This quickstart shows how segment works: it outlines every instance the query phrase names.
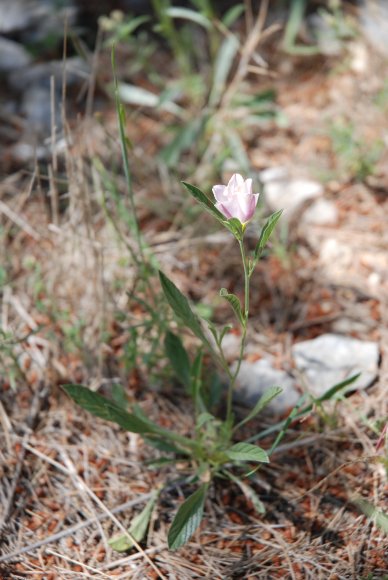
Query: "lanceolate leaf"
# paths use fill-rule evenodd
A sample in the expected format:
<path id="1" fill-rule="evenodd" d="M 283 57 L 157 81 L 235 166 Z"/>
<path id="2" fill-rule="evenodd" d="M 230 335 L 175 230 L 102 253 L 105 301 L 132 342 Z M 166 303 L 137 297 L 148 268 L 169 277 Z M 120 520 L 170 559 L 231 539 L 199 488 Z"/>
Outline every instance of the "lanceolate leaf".
<path id="1" fill-rule="evenodd" d="M 269 239 L 277 223 L 281 216 L 283 210 L 279 210 L 271 215 L 262 230 L 256 247 L 254 255 L 256 260 L 259 258 L 261 253 Z"/>
<path id="2" fill-rule="evenodd" d="M 168 302 L 175 313 L 183 322 L 199 339 L 208 344 L 208 341 L 203 332 L 199 319 L 192 311 L 188 301 L 186 298 L 175 285 L 163 272 L 159 271 L 159 276 L 163 291 Z"/>
<path id="3" fill-rule="evenodd" d="M 69 384 L 62 387 L 69 396 L 80 406 L 94 415 L 117 424 L 127 431 L 137 433 L 143 435 L 150 435 L 175 442 L 189 448 L 195 446 L 195 442 L 183 436 L 163 428 L 149 420 L 143 415 L 129 413 L 110 400 L 95 392 L 81 385 Z"/>
<path id="4" fill-rule="evenodd" d="M 176 550 L 185 544 L 190 538 L 200 523 L 202 518 L 208 485 L 209 484 L 204 484 L 190 496 L 185 501 L 180 507 L 174 519 L 168 534 L 168 545 L 170 550 Z"/>
<path id="5" fill-rule="evenodd" d="M 141 542 L 145 536 L 154 508 L 157 499 L 160 491 L 155 491 L 153 495 L 144 508 L 139 514 L 134 517 L 128 530 L 129 535 L 121 535 L 120 537 L 109 540 L 109 545 L 115 550 L 119 552 L 123 552 L 132 548 L 134 544 L 130 537 L 131 537 L 137 542 Z"/>
<path id="6" fill-rule="evenodd" d="M 224 93 L 225 85 L 231 69 L 233 65 L 234 59 L 239 48 L 239 41 L 237 37 L 233 35 L 228 35 L 223 42 L 219 49 L 215 63 L 213 78 L 213 83 L 209 99 L 210 106 L 212 107 L 218 104 Z"/>
<path id="7" fill-rule="evenodd" d="M 222 19 L 223 24 L 226 28 L 230 28 L 241 15 L 244 11 L 244 4 L 241 3 L 233 6 L 228 10 L 227 10 Z"/>
<path id="8" fill-rule="evenodd" d="M 199 12 L 182 7 L 173 7 L 165 9 L 166 14 L 171 18 L 176 18 L 180 19 L 189 20 L 207 29 L 211 29 L 212 25 L 211 21 Z"/>
<path id="9" fill-rule="evenodd" d="M 128 431 L 141 434 L 149 434 L 154 433 L 157 428 L 152 422 L 140 417 L 126 411 L 115 403 L 107 399 L 101 395 L 81 385 L 69 384 L 62 387 L 70 397 L 79 405 L 96 416 L 116 423 L 123 428 Z"/>
<path id="10" fill-rule="evenodd" d="M 246 442 L 242 442 L 234 445 L 232 447 L 225 451 L 225 453 L 231 460 L 236 461 L 246 461 L 253 462 L 268 463 L 269 459 L 267 453 L 261 448 L 255 445 Z"/>
<path id="11" fill-rule="evenodd" d="M 166 353 L 173 369 L 180 382 L 188 389 L 190 380 L 190 361 L 186 350 L 180 338 L 169 330 L 166 334 L 164 344 Z"/>
<path id="12" fill-rule="evenodd" d="M 360 509 L 365 515 L 375 522 L 378 527 L 388 536 L 388 515 L 363 498 L 357 498 L 353 501 Z"/>
<path id="13" fill-rule="evenodd" d="M 224 216 L 201 190 L 194 186 L 185 182 L 182 182 L 183 184 L 194 198 L 201 204 L 203 208 L 225 226 L 227 226 L 227 222 Z"/>
<path id="14" fill-rule="evenodd" d="M 177 455 L 182 455 L 189 454 L 189 451 L 178 447 L 165 438 L 156 437 L 148 436 L 143 436 L 144 442 L 150 446 L 163 452 L 169 453 L 173 453 Z"/>
<path id="15" fill-rule="evenodd" d="M 231 293 L 228 293 L 227 289 L 223 288 L 220 291 L 220 296 L 226 299 L 232 307 L 238 321 L 240 322 L 242 326 L 245 326 L 245 322 L 241 307 L 240 301 L 236 295 Z"/>
<path id="16" fill-rule="evenodd" d="M 189 390 L 195 405 L 196 411 L 203 411 L 204 407 L 201 394 L 202 380 L 203 353 L 201 349 L 195 358 L 191 369 L 190 378 L 190 386 Z"/>
<path id="17" fill-rule="evenodd" d="M 243 425 L 252 419 L 257 415 L 277 396 L 284 390 L 280 387 L 274 386 L 276 387 L 271 387 L 267 389 L 256 403 L 253 409 L 248 414 L 235 428 L 236 429 L 240 428 Z"/>

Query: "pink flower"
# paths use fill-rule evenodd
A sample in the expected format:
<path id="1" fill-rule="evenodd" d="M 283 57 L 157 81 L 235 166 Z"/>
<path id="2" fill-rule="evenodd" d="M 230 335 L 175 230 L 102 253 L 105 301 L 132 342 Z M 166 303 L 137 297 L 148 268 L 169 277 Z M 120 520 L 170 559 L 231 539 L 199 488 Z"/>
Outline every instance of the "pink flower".
<path id="1" fill-rule="evenodd" d="M 259 195 L 258 193 L 252 193 L 252 179 L 248 179 L 244 180 L 240 174 L 234 174 L 231 178 L 227 186 L 221 185 L 215 185 L 212 189 L 216 202 L 215 206 L 227 219 L 236 218 L 243 224 L 251 220 L 254 214 Z"/>

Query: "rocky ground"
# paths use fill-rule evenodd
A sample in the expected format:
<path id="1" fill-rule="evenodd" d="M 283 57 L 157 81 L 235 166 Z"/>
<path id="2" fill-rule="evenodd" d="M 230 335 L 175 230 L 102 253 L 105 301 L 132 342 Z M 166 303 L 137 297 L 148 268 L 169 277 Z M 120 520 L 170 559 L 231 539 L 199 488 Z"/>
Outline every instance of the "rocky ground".
<path id="1" fill-rule="evenodd" d="M 267 511 L 259 516 L 237 487 L 214 486 L 203 524 L 187 547 L 174 554 L 166 549 L 166 532 L 177 506 L 190 491 L 186 485 L 164 491 L 142 549 L 118 555 L 107 542 L 141 510 L 154 486 L 177 476 L 173 468 L 149 469 L 144 463 L 158 455 L 138 438 L 76 409 L 59 387 L 66 382 L 82 382 L 109 394 L 119 383 L 128 402 L 138 401 L 145 412 L 164 425 L 189 434 L 193 427 L 189 404 L 170 379 L 159 373 L 147 374 L 146 353 L 131 350 L 134 323 L 145 316 L 141 307 L 126 296 L 136 277 L 128 255 L 129 225 L 124 226 L 124 240 L 120 238 L 101 201 L 108 186 L 96 169 L 96 157 L 110 170 L 121 193 L 126 189 L 121 173 L 114 105 L 104 85 L 110 55 L 101 51 L 98 62 L 71 57 L 68 76 L 68 124 L 61 113 L 63 67 L 60 58 L 37 63 L 15 39 L 12 66 L 1 65 L 7 81 L 1 104 L 2 181 L 0 185 L 1 237 L 1 357 L 0 386 L 1 536 L 0 577 L 5 578 L 196 578 L 387 579 L 387 449 L 386 445 L 388 365 L 388 242 L 386 226 L 388 199 L 388 127 L 387 58 L 370 12 L 361 12 L 363 30 L 339 46 L 339 53 L 307 57 L 285 54 L 274 39 L 263 42 L 260 49 L 272 75 L 248 78 L 251 92 L 274 89 L 276 109 L 280 115 L 242 136 L 255 179 L 263 182 L 261 216 L 268 210 L 286 209 L 277 236 L 253 278 L 251 327 L 236 400 L 236 412 L 243 414 L 264 387 L 277 383 L 286 390 L 269 413 L 246 430 L 252 438 L 284 417 L 303 393 L 317 399 L 331 386 L 361 372 L 346 395 L 318 405 L 301 421 L 295 421 L 270 463 L 251 479 Z M 128 117 L 128 136 L 135 145 L 130 157 L 142 230 L 159 264 L 195 302 L 202 302 L 217 323 L 228 321 L 229 312 L 216 296 L 223 285 L 239 295 L 243 292 L 238 252 L 229 236 L 216 230 L 210 220 L 192 213 L 192 201 L 184 198 L 178 175 L 158 162 L 156 153 L 165 140 L 166 113 L 141 109 Z M 237 356 L 236 331 L 229 334 L 227 354 L 232 366 Z M 271 446 L 271 435 L 261 440 L 262 447 Z"/>

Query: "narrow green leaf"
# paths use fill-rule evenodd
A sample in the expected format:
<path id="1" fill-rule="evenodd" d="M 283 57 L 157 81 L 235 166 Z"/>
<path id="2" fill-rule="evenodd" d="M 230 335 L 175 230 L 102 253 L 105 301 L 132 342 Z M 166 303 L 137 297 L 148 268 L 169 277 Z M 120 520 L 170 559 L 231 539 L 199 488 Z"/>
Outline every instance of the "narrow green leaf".
<path id="1" fill-rule="evenodd" d="M 260 235 L 259 240 L 256 246 L 254 254 L 255 260 L 259 258 L 261 253 L 269 239 L 276 225 L 282 214 L 283 210 L 279 210 L 271 215 L 266 223 L 263 228 Z"/>
<path id="2" fill-rule="evenodd" d="M 243 13 L 245 9 L 245 8 L 244 4 L 238 4 L 233 6 L 228 10 L 227 10 L 222 19 L 222 22 L 226 28 L 228 28 L 234 24 L 237 20 Z"/>
<path id="3" fill-rule="evenodd" d="M 307 399 L 306 394 L 301 395 L 301 396 L 290 413 L 288 417 L 284 420 L 275 424 L 249 439 L 249 442 L 257 441 L 275 432 L 279 432 L 277 437 L 271 449 L 270 454 L 273 452 L 286 432 L 291 422 L 304 416 L 313 410 L 314 405 L 332 399 L 338 393 L 357 380 L 361 373 L 357 373 L 351 377 L 335 385 L 326 391 L 322 396 L 318 398 L 312 403 L 302 408 L 301 408 Z"/>
<path id="4" fill-rule="evenodd" d="M 155 491 L 153 495 L 144 508 L 139 514 L 134 517 L 128 530 L 129 535 L 137 542 L 141 542 L 145 536 L 159 493 L 159 491 Z M 108 543 L 112 548 L 118 552 L 123 552 L 132 548 L 134 544 L 132 540 L 126 535 L 121 535 L 120 537 L 114 538 L 108 541 Z"/>
<path id="5" fill-rule="evenodd" d="M 208 326 L 209 330 L 214 338 L 214 339 L 217 345 L 219 342 L 218 332 L 214 324 L 209 321 L 208 322 Z"/>
<path id="6" fill-rule="evenodd" d="M 255 445 L 245 442 L 241 442 L 234 445 L 230 448 L 225 451 L 226 455 L 234 461 L 250 461 L 264 463 L 268 463 L 269 459 L 267 453 L 261 448 Z"/>
<path id="7" fill-rule="evenodd" d="M 202 412 L 204 409 L 204 404 L 202 398 L 201 392 L 202 384 L 202 376 L 203 354 L 202 350 L 200 350 L 195 358 L 191 369 L 190 384 L 190 393 L 193 399 L 196 411 L 197 412 Z"/>
<path id="8" fill-rule="evenodd" d="M 164 343 L 166 354 L 177 377 L 182 384 L 188 389 L 190 380 L 190 370 L 191 364 L 186 350 L 180 338 L 169 330 L 166 334 Z"/>
<path id="9" fill-rule="evenodd" d="M 229 324 L 228 324 L 223 327 L 221 332 L 220 335 L 219 340 L 219 344 L 221 344 L 224 338 L 229 331 L 233 329 L 233 325 Z"/>
<path id="10" fill-rule="evenodd" d="M 215 419 L 214 415 L 205 411 L 198 416 L 196 423 L 196 427 L 198 430 L 202 428 L 205 424 L 211 421 L 214 421 Z"/>
<path id="11" fill-rule="evenodd" d="M 160 451 L 167 453 L 173 453 L 179 455 L 184 455 L 189 453 L 188 451 L 180 448 L 169 441 L 165 439 L 158 437 L 147 436 L 143 436 L 144 442 L 150 446 Z"/>
<path id="12" fill-rule="evenodd" d="M 144 465 L 152 469 L 157 469 L 166 465 L 169 465 L 174 464 L 178 462 L 182 462 L 182 458 L 172 457 L 171 458 L 165 457 L 161 457 L 156 459 L 152 459 L 144 461 Z"/>
<path id="13" fill-rule="evenodd" d="M 237 37 L 230 33 L 225 39 L 221 45 L 218 52 L 215 63 L 213 77 L 213 83 L 209 99 L 209 103 L 211 107 L 217 106 L 224 92 L 225 86 L 236 55 L 239 47 L 239 42 Z"/>
<path id="14" fill-rule="evenodd" d="M 140 87 L 126 83 L 118 83 L 118 96 L 125 103 L 137 106 L 152 108 L 159 108 L 177 116 L 181 118 L 183 110 L 172 101 L 166 101 L 160 104 L 160 97 L 159 95 Z"/>
<path id="15" fill-rule="evenodd" d="M 203 192 L 197 187 L 183 181 L 182 183 L 193 197 L 201 204 L 204 209 L 219 221 L 223 226 L 227 225 L 227 221 L 223 215 L 215 206 Z"/>
<path id="16" fill-rule="evenodd" d="M 348 386 L 352 384 L 360 377 L 361 373 L 358 373 L 354 375 L 335 385 L 326 391 L 322 396 L 315 400 L 316 403 L 320 403 L 334 398 L 336 394 L 342 391 Z"/>
<path id="17" fill-rule="evenodd" d="M 243 142 L 238 132 L 229 126 L 224 129 L 223 133 L 227 140 L 231 156 L 237 163 L 241 168 L 243 172 L 249 174 L 251 166 L 249 158 L 246 152 L 246 147 Z M 244 117 L 244 122 L 246 120 Z"/>
<path id="18" fill-rule="evenodd" d="M 203 332 L 199 319 L 192 311 L 188 301 L 186 298 L 175 285 L 163 272 L 159 271 L 160 280 L 164 294 L 168 302 L 175 313 L 182 321 L 199 339 L 208 344 L 208 341 Z"/>
<path id="19" fill-rule="evenodd" d="M 190 122 L 186 123 L 178 128 L 175 136 L 166 147 L 163 148 L 160 153 L 160 158 L 165 162 L 168 167 L 174 167 L 180 159 L 184 151 L 190 149 L 197 140 L 206 122 L 206 117 L 200 116 L 195 118 Z"/>
<path id="20" fill-rule="evenodd" d="M 81 385 L 69 384 L 62 387 L 69 396 L 79 405 L 96 416 L 116 423 L 127 431 L 142 434 L 150 434 L 158 431 L 158 426 L 150 421 L 139 417 L 126 411 L 113 402 L 107 399 L 98 393 L 91 390 Z"/>
<path id="21" fill-rule="evenodd" d="M 170 18 L 174 18 L 188 20 L 193 22 L 199 25 L 208 30 L 212 27 L 211 21 L 202 14 L 193 10 L 188 9 L 183 7 L 170 7 L 165 10 L 165 12 Z"/>
<path id="22" fill-rule="evenodd" d="M 224 472 L 232 481 L 238 485 L 248 500 L 251 501 L 257 513 L 261 514 L 265 514 L 265 508 L 263 504 L 254 490 L 240 479 L 233 474 L 228 471 L 224 470 Z"/>
<path id="23" fill-rule="evenodd" d="M 143 415 L 129 413 L 110 400 L 95 392 L 81 385 L 71 384 L 61 386 L 66 393 L 80 406 L 94 415 L 117 424 L 127 431 L 144 435 L 150 435 L 154 438 L 163 438 L 167 440 L 173 441 L 187 448 L 191 448 L 195 446 L 195 442 L 183 436 L 163 428 L 151 421 Z"/>
<path id="24" fill-rule="evenodd" d="M 203 485 L 184 501 L 184 502 L 180 507 L 173 521 L 168 534 L 168 545 L 170 550 L 176 550 L 185 544 L 190 538 L 199 525 L 202 519 L 208 484 L 203 484 Z"/>
<path id="25" fill-rule="evenodd" d="M 353 501 L 365 515 L 376 523 L 377 526 L 388 536 L 388 515 L 363 498 L 358 498 Z"/>
<path id="26" fill-rule="evenodd" d="M 140 17 L 132 18 L 128 23 L 122 24 L 114 34 L 108 38 L 104 45 L 107 46 L 111 46 L 120 42 L 128 40 L 134 31 L 140 26 L 151 19 L 149 16 L 138 16 Z"/>
<path id="27" fill-rule="evenodd" d="M 256 403 L 254 407 L 248 414 L 241 422 L 237 424 L 234 430 L 236 430 L 246 423 L 251 420 L 257 415 L 276 397 L 284 390 L 280 387 L 275 386 L 267 389 Z"/>
<path id="28" fill-rule="evenodd" d="M 232 308 L 235 314 L 237 319 L 243 327 L 244 325 L 245 327 L 245 320 L 242 311 L 240 302 L 238 298 L 235 294 L 229 293 L 228 293 L 227 289 L 223 288 L 220 291 L 220 296 L 224 298 L 228 301 Z"/>

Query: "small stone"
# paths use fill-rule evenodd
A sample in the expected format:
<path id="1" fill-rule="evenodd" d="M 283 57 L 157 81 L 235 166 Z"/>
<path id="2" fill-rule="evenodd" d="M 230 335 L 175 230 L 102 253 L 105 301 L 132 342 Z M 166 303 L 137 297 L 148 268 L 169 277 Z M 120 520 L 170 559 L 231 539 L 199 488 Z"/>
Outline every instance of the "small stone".
<path id="1" fill-rule="evenodd" d="M 288 169 L 283 166 L 274 166 L 261 171 L 260 170 L 259 176 L 260 180 L 263 184 L 275 181 L 283 181 L 288 179 L 289 175 Z"/>
<path id="2" fill-rule="evenodd" d="M 323 199 L 317 199 L 311 206 L 307 208 L 303 215 L 302 219 L 303 223 L 323 226 L 326 225 L 335 225 L 338 220 L 338 212 L 336 206 L 333 202 Z"/>
<path id="3" fill-rule="evenodd" d="M 304 376 L 309 392 L 318 397 L 325 393 L 328 389 L 358 373 L 362 375 L 347 389 L 351 391 L 365 389 L 371 385 L 377 377 L 378 372 L 379 354 L 378 343 L 370 341 L 362 341 L 357 339 L 335 334 L 325 334 L 317 338 L 295 344 L 292 348 L 292 353 L 297 369 Z"/>
<path id="4" fill-rule="evenodd" d="M 386 57 L 388 54 L 387 38 L 388 32 L 388 6 L 386 0 L 376 0 L 372 2 L 366 0 L 361 3 L 359 10 L 361 28 L 367 39 L 378 52 Z"/>
<path id="5" fill-rule="evenodd" d="M 32 61 L 30 56 L 22 45 L 12 40 L 4 38 L 0 36 L 0 71 L 2 73 L 16 70 L 26 66 Z"/>
<path id="6" fill-rule="evenodd" d="M 255 405 L 258 400 L 269 387 L 279 386 L 284 390 L 280 395 L 273 399 L 266 409 L 274 413 L 282 413 L 293 407 L 299 399 L 300 395 L 296 388 L 295 380 L 285 371 L 273 368 L 269 360 L 265 359 L 261 359 L 254 362 L 244 361 L 242 362 L 237 380 L 237 384 L 234 396 L 236 402 L 251 409 Z"/>
<path id="7" fill-rule="evenodd" d="M 300 208 L 307 201 L 320 197 L 323 193 L 323 189 L 322 185 L 315 181 L 299 179 L 297 180 L 284 180 L 280 179 L 266 182 L 264 185 L 264 193 L 266 202 L 271 211 L 277 211 L 281 209 L 285 210 L 284 214 L 286 219 L 290 219 Z"/>

